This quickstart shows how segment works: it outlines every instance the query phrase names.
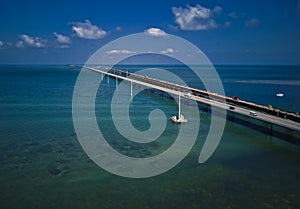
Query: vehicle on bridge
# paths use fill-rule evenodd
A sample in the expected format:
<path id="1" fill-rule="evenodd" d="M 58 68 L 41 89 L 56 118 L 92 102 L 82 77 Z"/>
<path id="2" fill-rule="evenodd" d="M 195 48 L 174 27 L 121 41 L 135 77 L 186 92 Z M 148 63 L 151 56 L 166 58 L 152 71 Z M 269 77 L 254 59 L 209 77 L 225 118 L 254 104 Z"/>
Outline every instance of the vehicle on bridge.
<path id="1" fill-rule="evenodd" d="M 250 111 L 249 115 L 252 116 L 257 116 L 257 113 L 254 111 Z"/>
<path id="2" fill-rule="evenodd" d="M 232 99 L 236 100 L 240 100 L 240 97 L 238 96 L 233 96 Z"/>

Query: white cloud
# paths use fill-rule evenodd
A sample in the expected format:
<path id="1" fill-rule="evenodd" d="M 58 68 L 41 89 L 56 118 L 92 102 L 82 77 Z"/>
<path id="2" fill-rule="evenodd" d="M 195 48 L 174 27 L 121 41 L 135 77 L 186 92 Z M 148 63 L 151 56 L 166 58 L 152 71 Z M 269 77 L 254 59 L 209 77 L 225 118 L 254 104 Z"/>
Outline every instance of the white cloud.
<path id="1" fill-rule="evenodd" d="M 107 32 L 104 30 L 95 25 L 92 25 L 90 21 L 88 20 L 84 21 L 86 22 L 79 22 L 75 23 L 75 24 L 72 28 L 72 29 L 76 34 L 78 37 L 86 39 L 100 39 L 106 36 Z"/>
<path id="2" fill-rule="evenodd" d="M 228 15 L 230 18 L 237 19 L 245 18 L 246 14 L 247 13 L 240 13 L 234 12 L 230 12 Z"/>
<path id="3" fill-rule="evenodd" d="M 19 48 L 24 47 L 24 45 L 23 41 L 18 41 L 16 44 L 17 47 Z"/>
<path id="4" fill-rule="evenodd" d="M 245 26 L 248 27 L 255 27 L 259 25 L 260 23 L 259 19 L 254 18 L 249 20 L 248 19 L 245 23 Z"/>
<path id="5" fill-rule="evenodd" d="M 206 8 L 198 4 L 194 7 L 190 7 L 188 4 L 186 8 L 178 7 L 172 7 L 172 11 L 175 17 L 175 21 L 179 26 L 181 30 L 206 30 L 210 29 L 217 28 L 217 25 L 213 17 L 222 11 L 222 8 L 218 6 L 216 7 L 212 10 L 208 8 Z"/>
<path id="6" fill-rule="evenodd" d="M 122 29 L 122 27 L 120 26 L 118 26 L 114 29 L 117 31 L 121 31 Z"/>
<path id="7" fill-rule="evenodd" d="M 25 34 L 21 35 L 20 38 L 21 40 L 16 43 L 17 47 L 24 47 L 29 46 L 27 47 L 41 48 L 45 47 L 44 41 L 42 40 L 38 37 L 31 37 Z"/>
<path id="8" fill-rule="evenodd" d="M 136 52 L 128 50 L 123 50 L 125 49 L 121 50 L 118 50 L 114 49 L 116 50 L 112 50 L 105 52 L 110 55 L 119 54 L 135 54 Z"/>
<path id="9" fill-rule="evenodd" d="M 150 28 L 144 31 L 145 33 L 150 35 L 153 36 L 166 36 L 167 34 L 166 32 L 158 28 Z"/>
<path id="10" fill-rule="evenodd" d="M 174 49 L 170 48 L 166 48 L 168 49 L 161 51 L 162 54 L 170 54 L 174 53 Z"/>
<path id="11" fill-rule="evenodd" d="M 59 46 L 61 48 L 70 48 L 70 45 L 64 44 Z"/>
<path id="12" fill-rule="evenodd" d="M 237 19 L 235 18 L 239 18 L 239 17 L 236 12 L 232 12 L 228 14 L 229 17 L 233 18 Z"/>
<path id="13" fill-rule="evenodd" d="M 227 20 L 224 24 L 224 27 L 227 28 L 228 28 L 232 26 L 232 23 L 228 21 Z"/>
<path id="14" fill-rule="evenodd" d="M 61 44 L 71 44 L 71 39 L 68 37 L 61 34 L 59 34 L 55 32 L 53 33 L 56 37 L 57 42 Z"/>
<path id="15" fill-rule="evenodd" d="M 216 6 L 215 8 L 214 6 L 213 13 L 216 14 L 221 14 L 222 12 L 222 8 L 220 6 Z"/>
<path id="16" fill-rule="evenodd" d="M 4 44 L 1 40 L 0 43 L 0 47 L 4 46 Z"/>

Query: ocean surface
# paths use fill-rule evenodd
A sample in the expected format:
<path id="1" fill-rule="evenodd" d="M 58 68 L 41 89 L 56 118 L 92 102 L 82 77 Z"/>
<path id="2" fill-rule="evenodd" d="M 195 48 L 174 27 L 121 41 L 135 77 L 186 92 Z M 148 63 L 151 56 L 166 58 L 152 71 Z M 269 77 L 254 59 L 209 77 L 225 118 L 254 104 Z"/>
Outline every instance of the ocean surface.
<path id="1" fill-rule="evenodd" d="M 118 209 L 123 208 L 163 209 L 174 208 L 220 208 L 224 209 L 237 208 L 264 208 L 269 209 L 300 208 L 300 147 L 286 142 L 282 139 L 234 122 L 227 121 L 221 142 L 211 158 L 203 164 L 198 163 L 199 154 L 210 126 L 210 113 L 200 111 L 201 124 L 196 142 L 187 157 L 167 173 L 144 179 L 131 179 L 114 175 L 97 166 L 83 150 L 76 136 L 72 119 L 72 97 L 75 83 L 81 68 L 76 66 L 59 66 L 1 65 L 0 71 L 0 208 L 71 208 L 75 209 L 84 208 Z M 226 96 L 238 96 L 242 99 L 300 113 L 300 66 L 215 66 L 222 81 Z M 118 151 L 129 156 L 140 157 L 154 156 L 171 146 L 180 126 L 175 125 L 168 121 L 165 132 L 159 140 L 148 145 L 124 140 L 118 133 L 111 119 L 110 109 L 111 97 L 116 88 L 114 79 L 104 78 L 97 94 L 96 103 L 97 122 L 108 142 Z M 133 99 L 130 114 L 133 125 L 140 130 L 147 130 L 150 125 L 148 119 L 149 112 L 155 108 L 163 110 L 167 116 L 177 114 L 177 106 L 174 101 L 148 92 L 142 92 Z M 192 87 L 201 88 L 202 84 L 195 76 L 179 66 L 164 66 L 165 69 L 175 72 Z M 146 66 L 123 66 L 123 68 L 133 72 Z M 275 97 L 278 92 L 285 93 L 284 97 Z"/>

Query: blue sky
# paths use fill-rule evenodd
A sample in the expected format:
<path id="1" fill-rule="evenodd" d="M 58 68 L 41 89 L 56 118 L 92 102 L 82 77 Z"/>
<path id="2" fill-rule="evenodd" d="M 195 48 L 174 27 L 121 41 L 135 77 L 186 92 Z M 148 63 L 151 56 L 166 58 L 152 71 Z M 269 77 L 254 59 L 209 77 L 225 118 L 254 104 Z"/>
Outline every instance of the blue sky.
<path id="1" fill-rule="evenodd" d="M 118 0 L 100 1 L 60 1 L 56 0 L 48 1 L 31 1 L 11 0 L 1 4 L 0 21 L 0 64 L 54 64 L 83 63 L 100 47 L 117 38 L 134 33 L 145 32 L 155 35 L 167 33 L 179 36 L 191 42 L 201 49 L 214 64 L 300 64 L 300 0 L 260 1 L 256 0 L 250 1 L 230 0 L 226 1 L 217 0 L 189 1 L 180 0 L 124 1 Z M 126 51 L 120 51 L 117 53 L 126 53 Z"/>

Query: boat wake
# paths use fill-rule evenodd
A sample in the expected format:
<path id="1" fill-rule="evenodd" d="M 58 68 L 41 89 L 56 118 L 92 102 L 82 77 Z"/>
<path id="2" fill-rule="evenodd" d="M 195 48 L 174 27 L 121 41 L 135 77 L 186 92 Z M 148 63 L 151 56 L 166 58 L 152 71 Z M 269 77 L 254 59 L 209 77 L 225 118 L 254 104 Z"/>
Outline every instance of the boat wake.
<path id="1" fill-rule="evenodd" d="M 261 84 L 278 85 L 297 86 L 300 86 L 300 81 L 298 80 L 237 80 L 235 81 L 226 81 L 229 82 L 240 83 L 244 83 Z"/>

